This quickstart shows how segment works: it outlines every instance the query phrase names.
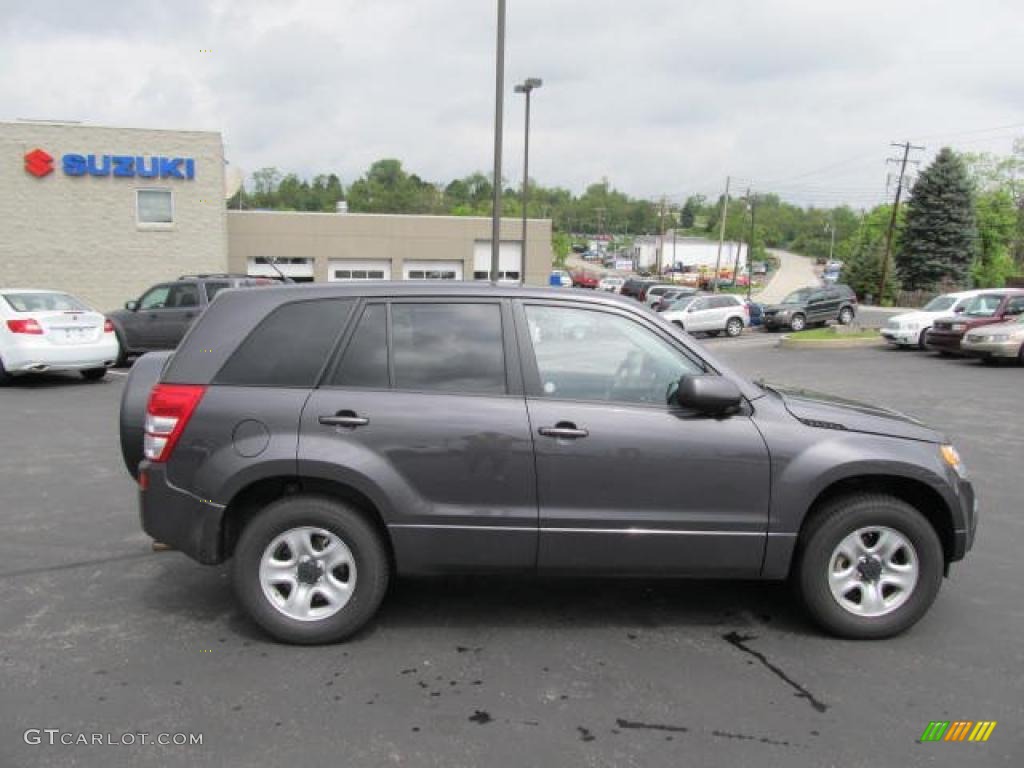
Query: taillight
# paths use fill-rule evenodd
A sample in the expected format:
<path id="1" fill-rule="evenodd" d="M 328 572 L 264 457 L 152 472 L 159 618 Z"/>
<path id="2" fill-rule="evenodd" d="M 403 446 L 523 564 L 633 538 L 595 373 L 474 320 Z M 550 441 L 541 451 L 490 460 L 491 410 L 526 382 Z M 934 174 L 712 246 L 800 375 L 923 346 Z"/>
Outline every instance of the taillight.
<path id="1" fill-rule="evenodd" d="M 22 319 L 8 320 L 7 325 L 10 331 L 14 333 L 37 335 L 42 335 L 43 331 L 40 325 L 35 319 L 30 318 L 28 319 Z"/>
<path id="2" fill-rule="evenodd" d="M 170 457 L 192 414 L 205 393 L 205 386 L 158 384 L 153 389 L 148 400 L 144 431 L 144 457 L 153 462 L 166 462 Z"/>
<path id="3" fill-rule="evenodd" d="M 115 331 L 114 326 L 111 320 L 105 319 L 103 327 L 103 331 L 106 335 L 106 333 L 114 333 Z"/>

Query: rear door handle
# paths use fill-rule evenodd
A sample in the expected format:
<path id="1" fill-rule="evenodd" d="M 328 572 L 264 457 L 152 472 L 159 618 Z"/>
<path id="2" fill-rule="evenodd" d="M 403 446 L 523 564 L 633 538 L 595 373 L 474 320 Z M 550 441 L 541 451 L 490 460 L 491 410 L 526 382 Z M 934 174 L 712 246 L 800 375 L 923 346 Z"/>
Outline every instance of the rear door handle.
<path id="1" fill-rule="evenodd" d="M 578 439 L 587 437 L 589 433 L 588 429 L 578 428 L 572 422 L 559 422 L 553 427 L 542 427 L 538 429 L 539 434 L 543 436 L 565 439 Z"/>
<path id="2" fill-rule="evenodd" d="M 353 428 L 368 425 L 370 420 L 364 417 L 360 417 L 350 410 L 348 411 L 340 411 L 334 415 L 323 415 L 318 418 L 320 425 Z"/>

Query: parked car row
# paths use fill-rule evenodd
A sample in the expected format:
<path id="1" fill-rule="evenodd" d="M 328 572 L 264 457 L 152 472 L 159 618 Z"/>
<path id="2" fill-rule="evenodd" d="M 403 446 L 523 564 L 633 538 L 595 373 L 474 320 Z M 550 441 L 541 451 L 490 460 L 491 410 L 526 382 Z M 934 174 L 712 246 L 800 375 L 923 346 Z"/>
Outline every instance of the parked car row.
<path id="1" fill-rule="evenodd" d="M 128 357 L 152 351 L 174 349 L 217 294 L 226 288 L 254 288 L 281 284 L 278 278 L 217 274 L 186 275 L 152 287 L 135 300 L 127 301 L 122 309 L 103 314 L 90 307 L 82 300 L 65 292 L 34 289 L 0 289 L 0 384 L 6 383 L 14 376 L 36 373 L 78 371 L 85 379 L 102 379 L 109 367 L 125 365 Z"/>
<path id="2" fill-rule="evenodd" d="M 936 351 L 945 356 L 956 355 L 975 357 L 990 363 L 1005 359 L 1016 360 L 1024 365 L 1024 289 L 983 289 L 945 294 L 935 298 L 919 311 L 898 315 L 890 319 L 880 333 L 893 346 L 914 347 Z"/>

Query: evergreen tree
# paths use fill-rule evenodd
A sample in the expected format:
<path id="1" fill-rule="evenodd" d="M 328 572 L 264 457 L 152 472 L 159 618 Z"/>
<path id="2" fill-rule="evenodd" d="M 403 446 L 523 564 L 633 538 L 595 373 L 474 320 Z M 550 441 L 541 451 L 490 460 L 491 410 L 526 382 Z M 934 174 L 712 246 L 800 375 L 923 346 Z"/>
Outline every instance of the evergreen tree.
<path id="1" fill-rule="evenodd" d="M 942 149 L 931 165 L 923 171 L 915 184 L 907 207 L 906 222 L 900 247 L 896 255 L 896 266 L 905 286 L 910 289 L 928 289 L 946 277 L 956 284 L 964 284 L 975 257 L 977 238 L 972 193 L 972 185 L 965 166 L 961 159 L 948 147 Z"/>

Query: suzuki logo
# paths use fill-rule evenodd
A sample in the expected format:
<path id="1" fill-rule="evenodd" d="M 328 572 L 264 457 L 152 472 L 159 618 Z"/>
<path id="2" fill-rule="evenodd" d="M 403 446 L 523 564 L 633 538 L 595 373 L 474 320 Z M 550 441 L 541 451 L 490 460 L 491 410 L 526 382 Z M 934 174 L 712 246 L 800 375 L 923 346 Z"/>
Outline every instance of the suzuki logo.
<path id="1" fill-rule="evenodd" d="M 42 177 L 47 175 L 53 171 L 53 157 L 42 149 L 37 148 L 25 154 L 25 170 L 29 173 L 37 177 Z"/>

